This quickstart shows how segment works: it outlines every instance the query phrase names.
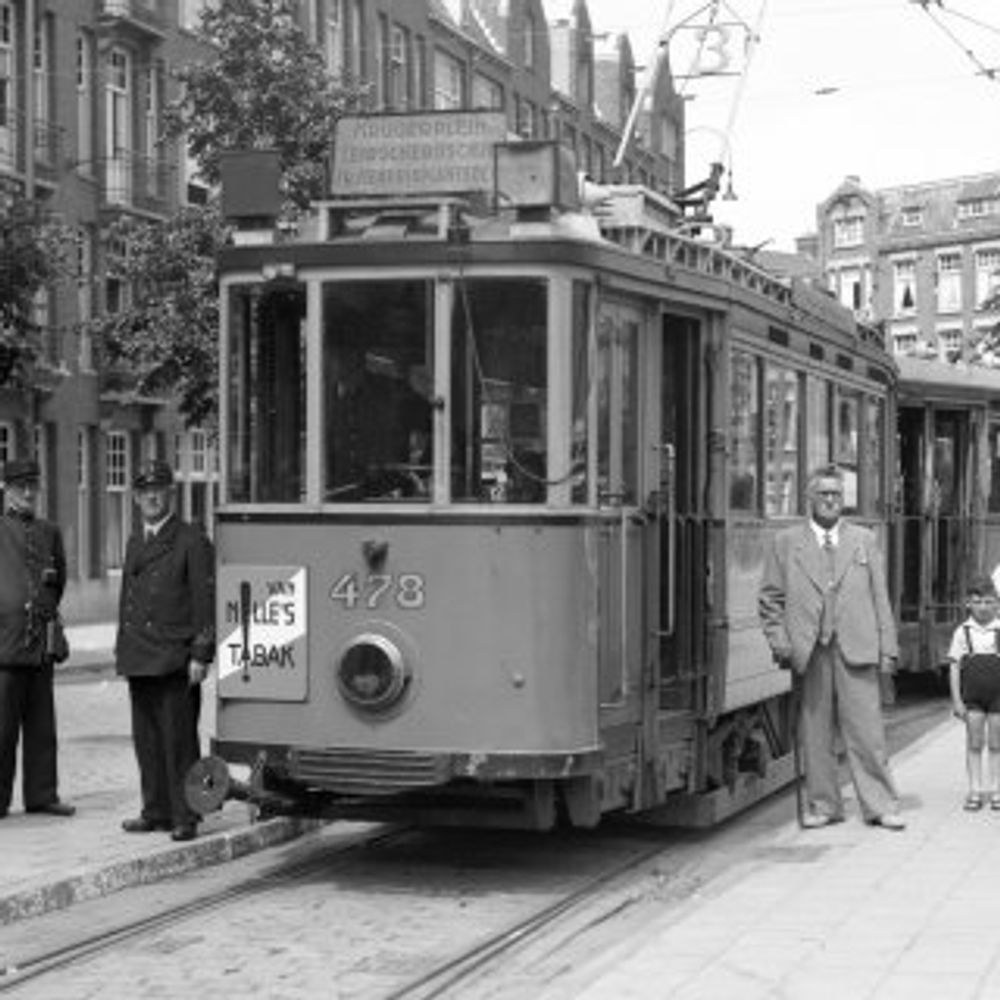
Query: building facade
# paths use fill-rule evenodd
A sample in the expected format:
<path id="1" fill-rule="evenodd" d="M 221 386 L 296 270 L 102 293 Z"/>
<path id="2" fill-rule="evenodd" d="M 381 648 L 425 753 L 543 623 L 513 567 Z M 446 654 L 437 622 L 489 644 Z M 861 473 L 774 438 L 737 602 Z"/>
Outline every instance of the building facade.
<path id="1" fill-rule="evenodd" d="M 0 462 L 33 454 L 43 467 L 43 510 L 64 528 L 70 572 L 66 614 L 74 618 L 104 617 L 113 611 L 124 548 L 135 517 L 130 487 L 134 466 L 150 456 L 166 459 L 176 468 L 181 513 L 210 527 L 216 496 L 216 457 L 208 431 L 184 428 L 169 400 L 138 397 L 126 373 L 107 368 L 83 323 L 126 302 L 129 291 L 109 276 L 109 264 L 127 248 L 112 244 L 108 228 L 122 214 L 155 221 L 210 196 L 181 147 L 161 141 L 161 116 L 175 93 L 172 68 L 203 56 L 194 33 L 204 0 L 0 0 L 0 190 L 25 193 L 74 234 L 75 272 L 38 295 L 34 317 L 44 332 L 44 355 L 27 387 L 0 386 Z M 558 140 L 575 151 L 580 168 L 599 181 L 618 180 L 646 184 L 668 194 L 683 187 L 683 106 L 666 71 L 644 108 L 619 168 L 613 163 L 637 88 L 636 69 L 627 38 L 597 39 L 585 0 L 562 3 L 534 0 L 301 0 L 297 11 L 311 39 L 322 51 L 331 74 L 365 86 L 365 109 L 374 113 L 456 108 L 503 109 L 511 135 Z"/>
<path id="2" fill-rule="evenodd" d="M 1000 172 L 873 190 L 864 188 L 857 177 L 849 176 L 818 208 L 816 249 L 828 289 L 866 321 L 883 323 L 888 345 L 897 353 L 949 361 L 994 363 L 992 356 L 983 354 L 984 335 L 1000 323 L 1000 310 L 984 306 L 1000 289 Z"/>

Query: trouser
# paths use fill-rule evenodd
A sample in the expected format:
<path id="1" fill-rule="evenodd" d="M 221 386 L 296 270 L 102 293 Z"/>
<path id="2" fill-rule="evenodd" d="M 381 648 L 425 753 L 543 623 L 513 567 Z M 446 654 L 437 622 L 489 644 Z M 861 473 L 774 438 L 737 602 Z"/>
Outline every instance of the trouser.
<path id="1" fill-rule="evenodd" d="M 156 823 L 169 823 L 175 827 L 197 822 L 200 817 L 188 807 L 184 793 L 184 782 L 189 769 L 199 758 L 198 720 L 200 712 L 201 690 L 199 685 L 191 685 L 186 670 L 160 677 L 129 677 L 133 741 L 139 769 L 142 801 L 142 817 Z"/>
<path id="2" fill-rule="evenodd" d="M 874 665 L 851 666 L 846 663 L 835 639 L 829 646 L 816 645 L 802 681 L 801 742 L 807 794 L 812 809 L 837 818 L 843 814 L 835 739 L 838 732 L 842 740 L 863 819 L 872 821 L 898 808 L 897 793 L 889 770 L 881 705 L 878 667 Z"/>
<path id="3" fill-rule="evenodd" d="M 32 665 L 0 667 L 0 815 L 9 809 L 13 791 L 19 736 L 22 744 L 22 798 L 25 809 L 41 808 L 57 800 L 57 744 L 52 665 Z"/>

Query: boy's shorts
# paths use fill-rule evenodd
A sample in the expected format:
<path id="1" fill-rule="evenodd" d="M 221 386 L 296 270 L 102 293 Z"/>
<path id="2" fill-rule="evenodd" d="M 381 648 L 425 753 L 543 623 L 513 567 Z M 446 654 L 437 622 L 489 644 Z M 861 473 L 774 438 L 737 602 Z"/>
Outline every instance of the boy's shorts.
<path id="1" fill-rule="evenodd" d="M 971 654 L 963 658 L 960 673 L 960 688 L 962 699 L 967 707 L 988 713 L 1000 713 L 1000 654 L 992 653 Z"/>

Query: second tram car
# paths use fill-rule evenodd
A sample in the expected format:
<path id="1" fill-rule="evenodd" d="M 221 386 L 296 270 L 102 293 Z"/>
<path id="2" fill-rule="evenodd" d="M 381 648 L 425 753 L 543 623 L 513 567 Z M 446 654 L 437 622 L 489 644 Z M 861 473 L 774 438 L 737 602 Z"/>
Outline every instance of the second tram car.
<path id="1" fill-rule="evenodd" d="M 295 236 L 243 235 L 222 257 L 222 502 L 217 515 L 219 662 L 216 756 L 251 768 L 251 793 L 279 795 L 324 815 L 548 828 L 561 820 L 588 827 L 613 810 L 699 826 L 717 821 L 790 781 L 793 772 L 789 677 L 773 664 L 757 620 L 756 591 L 765 542 L 774 530 L 803 513 L 807 469 L 835 460 L 847 473 L 847 507 L 886 542 L 895 367 L 878 336 L 823 294 L 775 278 L 719 246 L 682 232 L 680 210 L 669 199 L 636 186 L 604 188 L 596 210 L 579 205 L 554 144 L 498 142 L 476 112 L 444 116 L 389 116 L 341 123 L 336 152 L 357 162 L 424 164 L 385 171 L 359 169 L 346 195 L 320 205 Z M 489 176 L 488 196 L 458 197 L 442 151 L 457 148 L 456 136 Z M 358 175 L 405 190 L 356 191 Z"/>

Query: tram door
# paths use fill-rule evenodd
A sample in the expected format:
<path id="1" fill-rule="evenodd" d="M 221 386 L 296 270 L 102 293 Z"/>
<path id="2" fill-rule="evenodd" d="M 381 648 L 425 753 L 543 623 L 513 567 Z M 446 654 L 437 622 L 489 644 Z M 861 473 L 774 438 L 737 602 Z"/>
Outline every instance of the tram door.
<path id="1" fill-rule="evenodd" d="M 660 529 L 659 648 L 661 709 L 697 710 L 704 695 L 706 594 L 703 581 L 699 585 L 699 568 L 706 565 L 706 523 L 697 497 L 702 471 L 704 435 L 699 433 L 699 416 L 702 404 L 699 322 L 687 317 L 666 314 L 663 318 L 663 347 L 661 381 L 661 447 L 663 454 L 661 482 Z"/>
<path id="2" fill-rule="evenodd" d="M 962 616 L 964 586 L 975 569 L 973 499 L 969 485 L 974 463 L 974 441 L 969 412 L 919 407 L 905 407 L 900 410 L 899 423 L 901 494 L 900 620 L 904 631 L 909 627 L 918 633 L 918 668 L 935 668 L 941 663 L 943 638 Z"/>

